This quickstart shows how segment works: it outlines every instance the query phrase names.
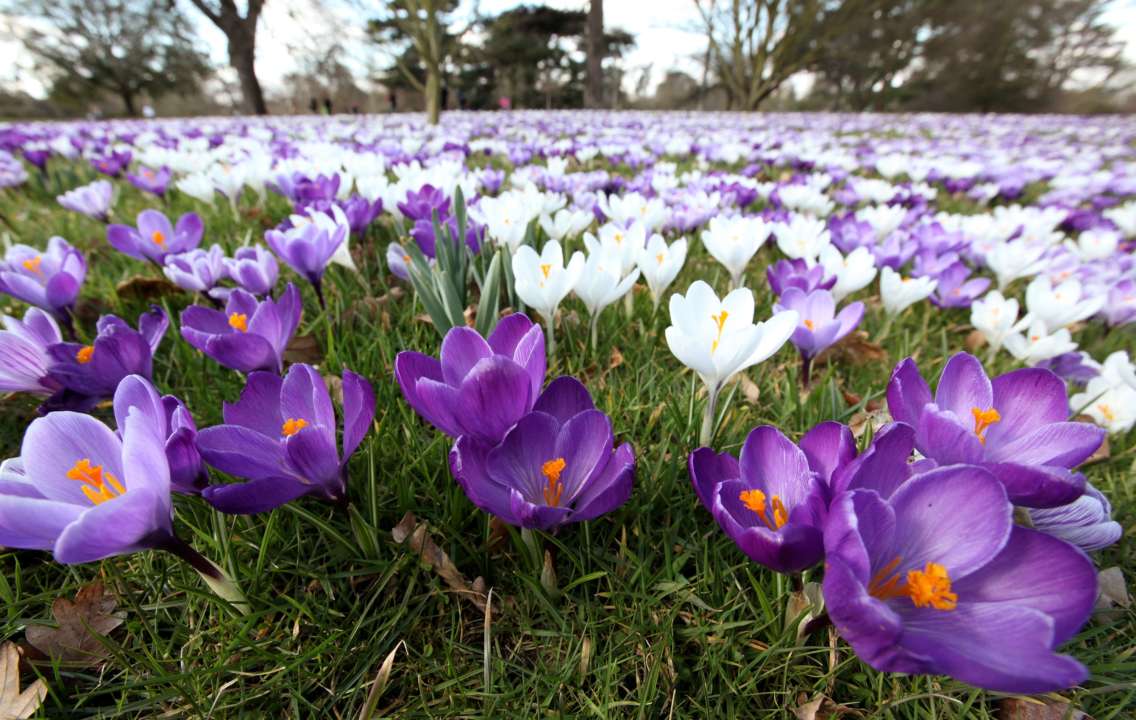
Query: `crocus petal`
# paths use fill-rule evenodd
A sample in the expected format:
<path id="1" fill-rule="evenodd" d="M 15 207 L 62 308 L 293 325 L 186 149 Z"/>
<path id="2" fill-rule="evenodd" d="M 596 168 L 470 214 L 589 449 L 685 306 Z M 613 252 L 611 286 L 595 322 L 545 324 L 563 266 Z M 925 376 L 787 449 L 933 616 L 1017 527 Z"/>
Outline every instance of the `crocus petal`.
<path id="1" fill-rule="evenodd" d="M 799 446 L 806 456 L 810 469 L 817 473 L 822 481 L 828 486 L 834 471 L 852 461 L 857 452 L 856 443 L 852 433 L 848 426 L 834 421 L 825 421 L 809 430 L 799 441 Z"/>
<path id="2" fill-rule="evenodd" d="M 635 470 L 635 460 L 633 450 L 630 444 L 625 443 L 617 448 L 608 460 L 601 474 L 592 478 L 586 487 L 575 498 L 575 509 L 572 515 L 573 522 L 588 520 L 607 513 L 623 505 L 630 498 Z"/>
<path id="3" fill-rule="evenodd" d="M 494 352 L 486 341 L 477 331 L 467 327 L 457 327 L 446 333 L 441 346 L 440 357 L 443 378 L 447 384 L 457 386 L 481 359 L 491 356 Z"/>
<path id="4" fill-rule="evenodd" d="M 435 358 L 413 351 L 403 351 L 396 356 L 394 374 L 405 399 L 412 409 L 426 420 L 444 433 L 452 437 L 457 437 L 462 433 L 454 420 L 452 411 L 443 406 L 435 407 L 434 403 L 420 396 L 420 380 L 447 387 L 443 380 L 440 362 Z"/>
<path id="5" fill-rule="evenodd" d="M 579 413 L 594 409 L 594 403 L 590 394 L 582 383 L 573 376 L 560 376 L 551 382 L 547 388 L 540 394 L 531 410 L 545 413 L 553 416 L 562 424 Z"/>
<path id="6" fill-rule="evenodd" d="M 1016 463 L 990 463 L 983 466 L 992 473 L 1003 485 L 1011 502 L 1025 507 L 1044 508 L 1056 507 L 1076 500 L 1084 492 L 1085 480 L 1083 475 L 1060 467 L 1024 465 Z"/>
<path id="7" fill-rule="evenodd" d="M 1106 435 L 1105 430 L 1089 423 L 1077 422 L 1058 422 L 1044 425 L 1027 434 L 1019 435 L 1013 440 L 990 448 L 985 459 L 994 462 L 1011 462 L 1030 465 L 1049 465 L 1067 468 L 1075 467 L 1092 455 L 1102 443 Z"/>
<path id="8" fill-rule="evenodd" d="M 327 429 L 316 425 L 309 425 L 287 438 L 284 444 L 288 460 L 296 475 L 311 484 L 321 486 L 328 499 L 339 499 L 343 493 L 343 482 L 339 474 L 340 465 L 335 440 L 334 430 L 328 434 Z"/>
<path id="9" fill-rule="evenodd" d="M 728 453 L 716 453 L 712 448 L 704 447 L 696 450 L 688 457 L 688 468 L 692 484 L 700 500 L 708 510 L 712 510 L 717 486 L 722 483 L 740 478 L 740 465 L 737 459 Z"/>
<path id="10" fill-rule="evenodd" d="M 42 498 L 1 494 L 0 499 L 0 546 L 34 550 L 51 550 L 56 540 L 66 527 L 75 521 L 85 508 L 80 505 Z"/>
<path id="11" fill-rule="evenodd" d="M 280 408 L 283 419 L 293 418 L 306 420 L 310 424 L 334 430 L 336 423 L 334 410 L 326 384 L 318 372 L 308 364 L 296 364 L 290 368 L 284 380 L 280 394 Z"/>
<path id="12" fill-rule="evenodd" d="M 274 347 L 263 337 L 249 333 L 237 332 L 207 337 L 203 350 L 207 355 L 224 367 L 243 373 L 250 373 L 256 371 L 277 371 L 279 367 L 279 358 Z M 183 328 L 183 336 L 187 329 Z"/>
<path id="13" fill-rule="evenodd" d="M 924 407 L 932 402 L 930 389 L 927 383 L 922 377 L 914 360 L 907 358 L 898 364 L 893 372 L 887 388 L 887 400 L 890 413 L 894 420 L 916 427 Z"/>
<path id="14" fill-rule="evenodd" d="M 204 460 L 211 465 L 231 475 L 251 479 L 271 478 L 291 475 L 287 468 L 283 445 L 276 439 L 239 425 L 222 425 L 201 430 L 197 437 L 198 448 Z"/>
<path id="15" fill-rule="evenodd" d="M 520 490 L 525 497 L 535 500 L 542 497 L 547 481 L 540 471 L 544 462 L 556 460 L 556 441 L 560 425 L 552 416 L 534 412 L 526 415 L 509 431 L 499 445 L 488 453 L 487 471 L 490 478 L 503 485 Z"/>
<path id="16" fill-rule="evenodd" d="M 902 568 L 923 568 L 929 561 L 946 567 L 952 579 L 960 579 L 984 565 L 1000 552 L 1008 540 L 1012 524 L 1012 508 L 1002 487 L 992 475 L 981 468 L 970 466 L 953 466 L 934 470 L 911 479 L 896 491 L 890 502 L 896 516 L 895 549 L 892 554 L 903 558 Z"/>
<path id="17" fill-rule="evenodd" d="M 993 402 L 1001 417 L 1001 421 L 993 424 L 986 433 L 987 443 L 992 447 L 1000 446 L 1042 425 L 1065 421 L 1070 416 L 1065 383 L 1052 372 L 1039 368 L 1024 368 L 999 376 L 992 381 Z"/>
<path id="18" fill-rule="evenodd" d="M 34 420 L 26 431 L 21 450 L 26 476 L 49 499 L 73 503 L 82 506 L 90 506 L 90 501 L 82 491 L 83 483 L 68 479 L 67 474 L 78 461 L 86 459 L 94 466 L 100 466 L 120 480 L 124 479 L 122 464 L 122 445 L 117 435 L 101 422 L 88 415 L 62 411 Z"/>
<path id="19" fill-rule="evenodd" d="M 581 490 L 585 489 L 597 471 L 601 472 L 611 455 L 613 440 L 611 425 L 608 417 L 598 410 L 591 410 L 576 415 L 559 428 L 553 458 L 565 458 L 566 465 L 560 477 L 563 488 L 562 504 L 568 505 Z"/>
<path id="20" fill-rule="evenodd" d="M 530 387 L 530 378 L 525 370 L 510 359 L 500 356 L 490 356 L 479 361 L 465 378 L 457 394 L 458 420 L 463 423 L 463 431 L 487 442 L 496 442 L 531 408 Z"/>
<path id="21" fill-rule="evenodd" d="M 773 426 L 759 426 L 750 432 L 742 448 L 740 459 L 741 480 L 751 488 L 761 489 L 769 496 L 779 496 L 786 507 L 791 509 L 805 502 L 815 487 L 815 480 L 810 472 L 805 453 Z"/>
<path id="22" fill-rule="evenodd" d="M 873 490 L 886 500 L 905 482 L 913 475 L 913 469 L 909 461 L 915 446 L 915 430 L 904 423 L 891 423 L 880 431 L 873 439 L 871 446 L 859 456 L 835 473 L 832 483 L 832 495 L 849 490 L 860 489 Z"/>
<path id="23" fill-rule="evenodd" d="M 571 512 L 570 508 L 535 504 L 526 500 L 518 490 L 512 489 L 509 496 L 511 512 L 522 528 L 549 530 L 563 523 Z"/>
<path id="24" fill-rule="evenodd" d="M 1097 595 L 1097 576 L 1092 561 L 1081 551 L 1065 542 L 1042 532 L 1015 526 L 1006 547 L 994 560 L 952 586 L 952 590 L 969 603 L 993 603 L 1029 607 L 1044 613 L 1054 620 L 1054 645 L 1060 645 L 1069 639 L 1084 625 L 1092 611 Z"/>
<path id="25" fill-rule="evenodd" d="M 343 371 L 343 457 L 344 463 L 353 454 L 371 426 L 375 413 L 375 393 L 370 383 L 360 376 L 348 370 Z"/>
<path id="26" fill-rule="evenodd" d="M 268 511 L 294 500 L 312 491 L 313 487 L 285 477 L 267 477 L 247 482 L 209 486 L 202 491 L 202 497 L 211 505 L 222 512 L 230 514 L 252 514 Z"/>
<path id="27" fill-rule="evenodd" d="M 935 402 L 940 409 L 950 411 L 960 418 L 971 418 L 972 409 L 986 410 L 994 406 L 992 385 L 979 360 L 968 353 L 957 353 L 948 360 L 941 374 L 935 396 Z"/>
<path id="28" fill-rule="evenodd" d="M 980 462 L 983 458 L 984 448 L 978 436 L 969 428 L 961 424 L 966 421 L 947 411 L 942 411 L 931 405 L 923 410 L 916 432 L 916 445 L 923 454 L 941 464 L 968 464 Z"/>
<path id="29" fill-rule="evenodd" d="M 280 435 L 284 419 L 280 415 L 280 395 L 283 381 L 278 375 L 268 372 L 254 372 L 249 375 L 237 403 L 224 403 L 222 413 L 226 424 L 245 427 L 269 438 L 275 438 Z"/>
<path id="30" fill-rule="evenodd" d="M 109 557 L 155 547 L 169 538 L 169 531 L 156 526 L 163 520 L 155 512 L 165 510 L 164 524 L 168 528 L 170 521 L 168 513 L 168 490 L 164 499 L 156 488 L 144 487 L 130 488 L 121 496 L 93 507 L 83 513 L 61 533 L 54 547 L 54 557 L 59 563 L 74 564 L 97 561 Z"/>
<path id="31" fill-rule="evenodd" d="M 478 508 L 514 526 L 519 526 L 520 522 L 513 512 L 510 500 L 511 489 L 491 478 L 488 473 L 488 454 L 492 447 L 464 435 L 454 443 L 449 455 L 451 473 L 470 501 Z"/>

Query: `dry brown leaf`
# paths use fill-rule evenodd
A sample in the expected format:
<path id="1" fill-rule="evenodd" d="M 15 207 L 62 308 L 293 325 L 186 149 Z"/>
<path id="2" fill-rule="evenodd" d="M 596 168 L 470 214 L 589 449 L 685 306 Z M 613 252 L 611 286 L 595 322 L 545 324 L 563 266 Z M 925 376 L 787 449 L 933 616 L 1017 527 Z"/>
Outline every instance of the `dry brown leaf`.
<path id="1" fill-rule="evenodd" d="M 786 626 L 790 625 L 800 617 L 796 632 L 798 642 L 803 639 L 811 621 L 821 615 L 824 610 L 824 603 L 820 583 L 810 582 L 804 585 L 803 590 L 790 593 L 785 618 Z"/>
<path id="2" fill-rule="evenodd" d="M 400 640 L 383 661 L 368 694 L 365 704 L 359 715 L 360 720 L 368 720 L 374 716 L 377 704 L 388 684 L 397 652 L 405 643 Z"/>
<path id="3" fill-rule="evenodd" d="M 845 364 L 853 366 L 860 366 L 872 363 L 888 363 L 888 353 L 879 345 L 870 341 L 866 331 L 855 331 L 827 350 L 817 360 L 817 365 Z"/>
<path id="4" fill-rule="evenodd" d="M 1113 620 L 1121 617 L 1126 609 L 1131 606 L 1131 600 L 1122 570 L 1115 566 L 1099 571 L 1098 576 L 1098 594 L 1095 605 L 1094 613 L 1097 618 L 1103 620 Z"/>
<path id="5" fill-rule="evenodd" d="M 165 278 L 161 278 L 142 276 L 135 276 L 116 285 L 116 292 L 119 297 L 125 300 L 136 300 L 151 301 L 183 292 L 179 287 Z"/>
<path id="6" fill-rule="evenodd" d="M 849 426 L 855 438 L 861 438 L 870 426 L 874 435 L 881 428 L 892 421 L 890 414 L 885 407 L 854 414 L 850 419 Z"/>
<path id="7" fill-rule="evenodd" d="M 745 372 L 738 373 L 738 382 L 741 390 L 747 402 L 752 405 L 757 405 L 760 399 L 760 388 Z"/>
<path id="8" fill-rule="evenodd" d="M 623 354 L 621 352 L 618 347 L 613 346 L 611 351 L 608 369 L 612 370 L 619 367 L 623 364 L 624 360 Z"/>
<path id="9" fill-rule="evenodd" d="M 329 393 L 333 401 L 337 404 L 343 406 L 343 382 L 341 376 L 331 375 L 321 375 L 328 388 Z"/>
<path id="10" fill-rule="evenodd" d="M 837 704 L 823 694 L 819 694 L 812 699 L 806 701 L 807 696 L 801 692 L 797 697 L 798 707 L 794 709 L 794 716 L 799 720 L 827 720 L 834 719 L 846 714 L 858 716 L 861 714 L 850 708 Z"/>
<path id="11" fill-rule="evenodd" d="M 1091 717 L 1082 711 L 1076 709 L 1064 700 L 1053 700 L 1046 698 L 1026 698 L 1007 698 L 1000 701 L 998 716 L 1000 720 L 1091 720 Z"/>
<path id="12" fill-rule="evenodd" d="M 26 629 L 26 639 L 30 646 L 41 653 L 46 659 L 81 667 L 97 665 L 107 657 L 107 651 L 100 637 L 108 635 L 124 622 L 125 612 L 115 610 L 117 603 L 114 597 L 106 593 L 102 582 L 96 582 L 80 588 L 73 601 L 66 598 L 57 598 L 52 605 L 52 614 L 59 627 L 32 625 Z"/>
<path id="13" fill-rule="evenodd" d="M 485 584 L 483 579 L 479 577 L 471 584 L 442 549 L 433 541 L 428 532 L 425 523 L 419 524 L 413 513 L 408 512 L 392 531 L 392 536 L 396 543 L 405 544 L 422 559 L 425 564 L 435 570 L 451 589 L 472 602 L 481 612 L 485 613 L 488 599 L 484 590 Z"/>
<path id="14" fill-rule="evenodd" d="M 986 344 L 986 339 L 984 334 L 978 330 L 972 330 L 967 336 L 964 342 L 964 346 L 968 352 L 974 353 Z"/>
<path id="15" fill-rule="evenodd" d="M 24 720 L 33 716 L 42 704 L 47 694 L 47 686 L 44 680 L 39 678 L 21 692 L 19 672 L 20 653 L 15 643 L 5 642 L 0 648 L 0 720 Z"/>
<path id="16" fill-rule="evenodd" d="M 323 353 L 315 336 L 310 335 L 295 335 L 288 344 L 284 352 L 284 359 L 290 363 L 304 363 L 314 365 L 319 364 L 323 359 Z"/>

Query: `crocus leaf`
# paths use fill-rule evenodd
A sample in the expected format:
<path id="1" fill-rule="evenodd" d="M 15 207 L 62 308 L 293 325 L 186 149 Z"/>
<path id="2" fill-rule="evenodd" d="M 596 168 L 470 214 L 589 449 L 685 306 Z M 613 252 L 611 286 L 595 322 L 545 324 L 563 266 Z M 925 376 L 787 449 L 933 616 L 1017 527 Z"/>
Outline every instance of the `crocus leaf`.
<path id="1" fill-rule="evenodd" d="M 15 643 L 5 642 L 0 648 L 0 718 L 15 720 L 23 720 L 34 715 L 42 704 L 47 694 L 47 685 L 41 677 L 21 691 L 20 686 L 19 668 L 20 654 Z"/>
<path id="2" fill-rule="evenodd" d="M 80 588 L 73 601 L 66 598 L 57 598 L 52 605 L 52 614 L 57 626 L 31 625 L 26 629 L 26 637 L 29 645 L 51 661 L 63 663 L 78 667 L 97 666 L 108 654 L 103 639 L 124 622 L 125 613 L 116 610 L 117 603 L 114 597 L 106 593 L 102 582 L 96 582 Z"/>
<path id="3" fill-rule="evenodd" d="M 477 309 L 476 330 L 484 337 L 488 337 L 497 323 L 499 307 L 499 295 L 502 259 L 502 251 L 498 250 L 490 264 L 486 273 L 484 284 L 481 289 L 481 295 Z"/>

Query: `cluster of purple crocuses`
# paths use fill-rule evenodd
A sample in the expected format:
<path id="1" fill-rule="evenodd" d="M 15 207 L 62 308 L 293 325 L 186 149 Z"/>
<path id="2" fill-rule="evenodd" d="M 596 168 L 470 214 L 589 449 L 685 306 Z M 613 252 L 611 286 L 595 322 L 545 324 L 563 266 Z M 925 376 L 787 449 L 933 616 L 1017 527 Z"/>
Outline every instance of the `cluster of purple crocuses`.
<path id="1" fill-rule="evenodd" d="M 699 499 L 730 538 L 754 561 L 781 573 L 798 573 L 824 562 L 823 598 L 828 618 L 863 660 L 878 670 L 916 674 L 946 674 L 980 687 L 1003 692 L 1040 693 L 1074 686 L 1089 676 L 1085 666 L 1055 650 L 1085 624 L 1096 600 L 1096 571 L 1086 553 L 1117 541 L 1122 528 L 1108 516 L 1108 503 L 1075 468 L 1096 450 L 1105 436 L 1101 428 L 1070 420 L 1065 384 L 1048 370 L 1029 367 L 990 379 L 976 358 L 961 352 L 947 361 L 934 394 L 910 358 L 897 365 L 888 387 L 888 405 L 895 422 L 885 426 L 859 454 L 850 428 L 832 421 L 815 426 L 795 444 L 773 426 L 756 427 L 747 437 L 739 458 L 703 447 L 689 455 L 689 473 Z M 1015 524 L 1015 505 L 1029 509 L 1034 527 Z"/>
<path id="2" fill-rule="evenodd" d="M 616 445 L 610 419 L 596 408 L 585 386 L 572 376 L 560 376 L 543 388 L 547 363 L 543 330 L 522 314 L 512 314 L 502 319 L 487 339 L 466 326 L 453 328 L 444 337 L 438 359 L 413 351 L 400 352 L 395 361 L 395 377 L 408 404 L 425 420 L 455 440 L 448 458 L 452 475 L 475 506 L 512 525 L 530 529 L 553 530 L 567 524 L 596 518 L 622 505 L 630 497 L 635 469 L 634 451 L 629 443 Z"/>

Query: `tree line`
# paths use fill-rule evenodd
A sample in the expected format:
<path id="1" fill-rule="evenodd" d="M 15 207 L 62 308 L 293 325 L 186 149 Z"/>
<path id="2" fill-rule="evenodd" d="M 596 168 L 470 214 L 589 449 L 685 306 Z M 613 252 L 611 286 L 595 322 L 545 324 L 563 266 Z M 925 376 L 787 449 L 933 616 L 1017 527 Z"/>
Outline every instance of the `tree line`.
<path id="1" fill-rule="evenodd" d="M 351 4 L 371 43 L 384 50 L 389 61 L 370 76 L 388 90 L 392 110 L 399 92 L 419 97 L 432 123 L 444 107 L 604 108 L 631 105 L 697 107 L 710 106 L 742 110 L 761 110 L 783 95 L 790 77 L 811 77 L 811 91 L 799 104 L 812 109 L 1046 112 L 1067 107 L 1070 94 L 1095 93 L 1091 110 L 1113 110 L 1128 73 L 1116 29 L 1104 22 L 1108 0 L 691 0 L 706 50 L 697 54 L 701 78 L 671 72 L 652 100 L 625 94 L 622 57 L 636 42 L 631 33 L 604 26 L 603 0 L 582 0 L 577 11 L 526 3 L 491 17 L 462 6 L 459 0 L 340 0 Z M 214 71 L 193 28 L 207 20 L 223 33 L 241 110 L 251 114 L 267 114 L 269 106 L 255 68 L 258 34 L 266 0 L 120 0 L 7 0 L 6 14 L 26 21 L 19 35 L 49 85 L 51 101 L 74 108 L 93 97 L 117 97 L 126 115 L 138 114 L 139 99 L 197 93 Z M 311 110 L 317 109 L 317 96 L 335 86 L 352 97 L 365 98 L 343 61 L 344 43 L 329 41 L 286 80 L 293 94 L 311 93 Z"/>

